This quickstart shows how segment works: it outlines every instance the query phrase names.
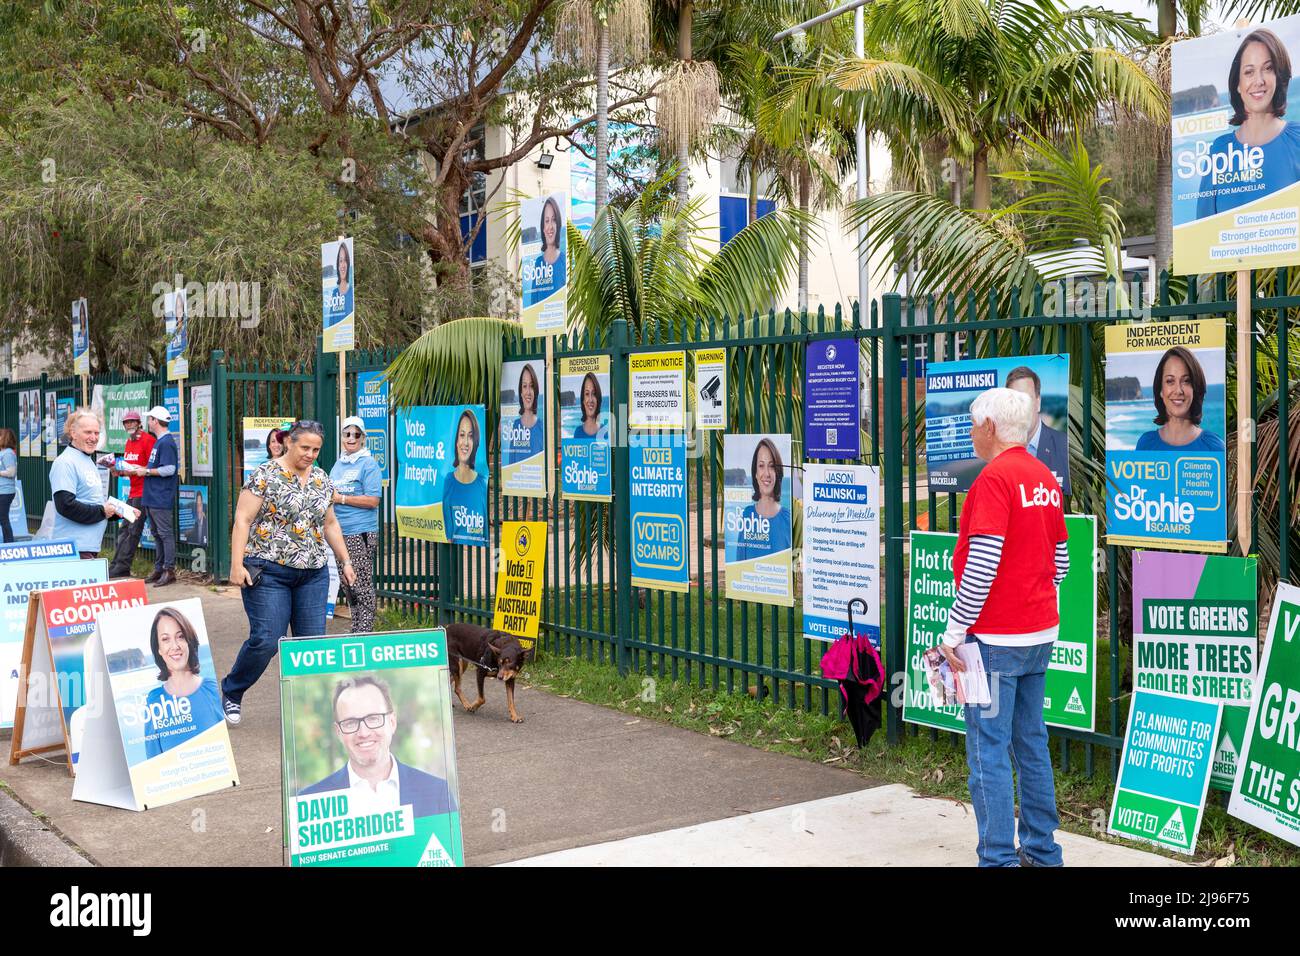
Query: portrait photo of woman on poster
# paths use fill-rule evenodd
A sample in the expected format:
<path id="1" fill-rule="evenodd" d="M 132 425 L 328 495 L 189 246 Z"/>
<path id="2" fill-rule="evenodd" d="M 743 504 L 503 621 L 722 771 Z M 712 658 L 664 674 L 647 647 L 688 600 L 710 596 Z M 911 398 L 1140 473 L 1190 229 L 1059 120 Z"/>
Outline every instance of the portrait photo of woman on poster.
<path id="1" fill-rule="evenodd" d="M 183 613 L 176 609 L 164 607 L 155 614 L 151 629 L 150 645 L 160 684 L 149 692 L 146 701 L 149 717 L 144 729 L 146 758 L 157 756 L 185 743 L 223 720 L 220 691 L 214 677 L 203 677 L 200 665 L 200 641 L 195 627 Z"/>
<path id="2" fill-rule="evenodd" d="M 487 477 L 476 469 L 481 441 L 481 429 L 476 414 L 466 408 L 459 417 L 453 440 L 454 453 L 452 470 L 444 480 L 443 501 L 443 518 L 446 536 L 452 543 L 479 545 L 486 544 Z"/>
<path id="3" fill-rule="evenodd" d="M 742 561 L 765 556 L 791 548 L 791 510 L 782 500 L 782 488 L 785 477 L 785 467 L 780 453 L 772 439 L 764 436 L 756 445 L 751 459 L 750 476 L 753 503 L 746 506 L 741 513 L 740 532 L 736 547 L 736 560 Z"/>
<path id="4" fill-rule="evenodd" d="M 1159 427 L 1141 435 L 1136 444 L 1137 451 L 1225 451 L 1225 443 L 1219 435 L 1201 427 L 1205 401 L 1208 389 L 1206 376 L 1202 366 L 1192 351 L 1181 345 L 1166 350 L 1156 368 L 1152 385 L 1153 402 L 1156 414 L 1153 420 Z"/>

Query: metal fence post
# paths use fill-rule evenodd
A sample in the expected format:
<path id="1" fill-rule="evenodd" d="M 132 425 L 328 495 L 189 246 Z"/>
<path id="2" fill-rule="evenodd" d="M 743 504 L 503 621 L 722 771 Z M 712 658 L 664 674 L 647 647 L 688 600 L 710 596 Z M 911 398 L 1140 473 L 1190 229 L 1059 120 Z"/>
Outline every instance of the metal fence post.
<path id="1" fill-rule="evenodd" d="M 886 610 L 886 669 L 890 676 L 887 710 L 887 739 L 892 744 L 901 740 L 901 706 L 895 706 L 894 688 L 899 685 L 905 695 L 908 669 L 905 641 L 905 601 L 903 537 L 904 530 L 902 492 L 903 428 L 901 408 L 902 388 L 900 335 L 901 323 L 901 296 L 891 293 L 883 296 L 884 368 L 884 425 L 883 432 L 885 485 L 883 502 L 886 524 L 885 552 Z"/>
<path id="2" fill-rule="evenodd" d="M 323 351 L 323 337 L 317 336 L 316 359 L 314 363 L 314 418 L 321 423 L 324 433 L 321 452 L 317 461 L 332 464 L 337 457 L 338 430 L 334 423 L 337 412 L 337 383 L 338 363 L 336 354 Z"/>
<path id="3" fill-rule="evenodd" d="M 212 438 L 211 442 L 212 474 L 210 481 L 210 512 L 215 518 L 209 522 L 209 569 L 214 581 L 221 582 L 229 576 L 229 532 L 233 525 L 233 509 L 231 505 L 230 444 L 229 400 L 225 351 L 215 350 L 210 353 L 210 376 L 212 392 Z"/>
<path id="4" fill-rule="evenodd" d="M 628 331 L 625 318 L 616 318 L 612 324 L 609 342 L 611 361 L 612 409 L 611 432 L 613 438 L 612 515 L 615 531 L 614 592 L 622 598 L 616 601 L 615 638 L 618 650 L 618 671 L 621 677 L 629 671 L 631 657 L 628 645 L 632 630 L 632 606 L 637 596 L 631 582 L 628 452 L 624 414 L 628 396 L 628 378 L 627 357 Z"/>

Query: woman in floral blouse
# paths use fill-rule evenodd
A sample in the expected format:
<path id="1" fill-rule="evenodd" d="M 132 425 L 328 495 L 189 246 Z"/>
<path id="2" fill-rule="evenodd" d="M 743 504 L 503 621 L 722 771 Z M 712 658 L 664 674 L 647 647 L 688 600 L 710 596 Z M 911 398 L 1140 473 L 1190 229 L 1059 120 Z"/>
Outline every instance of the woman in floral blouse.
<path id="1" fill-rule="evenodd" d="M 334 486 L 326 472 L 315 465 L 323 440 L 323 430 L 318 422 L 299 421 L 287 432 L 282 455 L 263 464 L 249 475 L 238 500 L 232 533 L 230 581 L 241 588 L 250 632 L 222 686 L 223 710 L 228 723 L 239 724 L 243 694 L 260 678 L 278 648 L 278 641 L 291 630 L 295 637 L 325 634 L 329 580 L 327 546 L 335 554 L 343 581 L 351 586 L 356 578 L 332 504 Z"/>

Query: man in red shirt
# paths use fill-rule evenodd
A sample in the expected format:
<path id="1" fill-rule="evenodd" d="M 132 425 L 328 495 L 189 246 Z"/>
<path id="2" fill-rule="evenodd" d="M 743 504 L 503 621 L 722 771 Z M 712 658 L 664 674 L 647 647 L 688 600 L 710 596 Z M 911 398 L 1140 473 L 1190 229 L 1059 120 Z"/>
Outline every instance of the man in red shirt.
<path id="1" fill-rule="evenodd" d="M 976 646 L 989 680 L 990 704 L 964 706 L 970 793 L 977 821 L 980 866 L 1062 866 L 1061 849 L 1053 837 L 1059 822 L 1043 707 L 1046 672 L 1059 625 L 1057 590 L 1069 567 L 1062 493 L 1052 472 L 1025 449 L 1033 419 L 1033 401 L 1021 391 L 994 387 L 971 403 L 971 433 L 976 455 L 988 463 L 972 485 L 961 512 L 953 575 L 958 588 L 941 648 L 954 672 L 966 669 L 955 648 L 968 642 Z M 1020 801 L 1018 853 L 1011 759 L 1014 753 Z"/>
<path id="2" fill-rule="evenodd" d="M 155 441 L 155 437 L 141 427 L 141 413 L 131 409 L 123 415 L 123 424 L 128 436 L 120 463 L 111 469 L 112 475 L 130 475 L 129 499 L 127 503 L 142 513 L 135 522 L 122 522 L 118 529 L 116 549 L 109 570 L 110 579 L 130 577 L 132 564 L 140 539 L 145 519 L 142 507 L 144 490 L 143 470 L 150 456 Z"/>

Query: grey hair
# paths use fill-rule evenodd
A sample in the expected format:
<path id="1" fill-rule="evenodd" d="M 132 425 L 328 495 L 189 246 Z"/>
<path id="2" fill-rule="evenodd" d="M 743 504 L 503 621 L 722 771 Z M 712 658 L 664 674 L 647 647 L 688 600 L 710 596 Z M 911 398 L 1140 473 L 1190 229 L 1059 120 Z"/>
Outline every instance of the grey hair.
<path id="1" fill-rule="evenodd" d="M 970 410 L 972 421 L 977 425 L 982 425 L 990 419 L 994 422 L 998 439 L 1007 444 L 1026 444 L 1029 438 L 1033 414 L 1033 401 L 1025 392 L 1003 387 L 995 387 L 983 392 L 971 403 Z"/>
<path id="2" fill-rule="evenodd" d="M 101 417 L 95 410 L 88 406 L 79 406 L 70 413 L 64 425 L 64 436 L 71 440 L 73 430 L 80 419 L 84 417 L 88 417 L 93 418 L 103 429 L 103 422 Z"/>

